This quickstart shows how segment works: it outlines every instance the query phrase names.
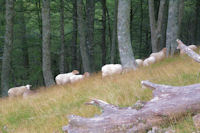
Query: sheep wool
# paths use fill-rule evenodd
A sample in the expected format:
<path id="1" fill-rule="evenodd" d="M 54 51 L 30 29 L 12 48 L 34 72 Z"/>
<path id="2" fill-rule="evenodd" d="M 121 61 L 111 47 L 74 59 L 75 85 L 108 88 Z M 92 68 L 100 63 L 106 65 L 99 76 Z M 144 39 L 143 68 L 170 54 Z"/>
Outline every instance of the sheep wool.
<path id="1" fill-rule="evenodd" d="M 159 61 L 165 58 L 166 56 L 166 48 L 163 48 L 160 52 L 154 53 L 151 54 L 150 57 L 155 57 L 156 61 Z"/>
<path id="2" fill-rule="evenodd" d="M 27 86 L 22 86 L 10 88 L 8 91 L 8 95 L 9 97 L 13 97 L 22 96 L 26 90 L 30 90 L 31 85 L 25 85 Z"/>
<path id="3" fill-rule="evenodd" d="M 87 72 L 85 72 L 84 75 L 74 75 L 70 77 L 70 82 L 73 83 L 83 79 L 86 77 L 89 77 L 90 74 Z"/>
<path id="4" fill-rule="evenodd" d="M 61 85 L 68 83 L 70 83 L 70 77 L 74 75 L 78 74 L 80 73 L 76 70 L 73 70 L 73 71 L 69 73 L 61 74 L 57 75 L 55 79 L 56 83 L 56 84 Z"/>
<path id="5" fill-rule="evenodd" d="M 145 67 L 155 63 L 156 62 L 156 58 L 154 56 L 150 56 L 150 57 L 144 60 L 143 65 L 144 67 L 145 65 Z"/>
<path id="6" fill-rule="evenodd" d="M 143 60 L 141 59 L 136 59 L 135 61 L 139 67 L 143 65 Z"/>
<path id="7" fill-rule="evenodd" d="M 120 64 L 106 64 L 108 65 L 104 65 L 101 70 L 102 70 L 102 77 L 104 77 L 115 74 L 120 74 L 122 71 L 122 65 Z"/>

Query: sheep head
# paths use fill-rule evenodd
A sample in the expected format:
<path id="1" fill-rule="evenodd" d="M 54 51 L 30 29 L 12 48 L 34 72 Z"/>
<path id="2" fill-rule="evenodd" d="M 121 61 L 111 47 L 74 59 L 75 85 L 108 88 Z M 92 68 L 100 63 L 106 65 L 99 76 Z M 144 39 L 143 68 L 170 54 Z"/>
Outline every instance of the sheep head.
<path id="1" fill-rule="evenodd" d="M 164 48 L 162 50 L 165 54 L 167 50 L 168 49 Z"/>
<path id="2" fill-rule="evenodd" d="M 30 88 L 32 85 L 27 84 L 26 87 L 29 91 L 30 89 Z"/>
<path id="3" fill-rule="evenodd" d="M 77 70 L 73 70 L 72 73 L 76 75 L 77 74 L 79 74 L 79 71 Z"/>

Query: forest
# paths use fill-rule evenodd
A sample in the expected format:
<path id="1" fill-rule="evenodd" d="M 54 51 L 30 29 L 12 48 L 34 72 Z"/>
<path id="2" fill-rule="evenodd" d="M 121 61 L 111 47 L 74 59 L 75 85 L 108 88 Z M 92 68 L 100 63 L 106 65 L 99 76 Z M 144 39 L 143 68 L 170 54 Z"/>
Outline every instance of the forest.
<path id="1" fill-rule="evenodd" d="M 55 84 L 54 77 L 60 73 L 65 73 L 73 70 L 77 70 L 81 73 L 87 72 L 94 73 L 100 71 L 102 66 L 106 64 L 115 64 L 119 63 L 124 64 L 129 63 L 127 67 L 134 68 L 136 67 L 134 59 L 144 59 L 149 56 L 152 52 L 157 52 L 166 47 L 168 56 L 175 54 L 177 45 L 175 40 L 178 38 L 189 45 L 193 44 L 198 45 L 200 41 L 200 16 L 199 12 L 200 8 L 200 1 L 196 0 L 128 0 L 126 2 L 123 0 L 35 0 L 0 0 L 0 52 L 1 96 L 7 95 L 7 91 L 10 87 L 30 84 L 35 87 L 44 86 L 49 86 Z"/>

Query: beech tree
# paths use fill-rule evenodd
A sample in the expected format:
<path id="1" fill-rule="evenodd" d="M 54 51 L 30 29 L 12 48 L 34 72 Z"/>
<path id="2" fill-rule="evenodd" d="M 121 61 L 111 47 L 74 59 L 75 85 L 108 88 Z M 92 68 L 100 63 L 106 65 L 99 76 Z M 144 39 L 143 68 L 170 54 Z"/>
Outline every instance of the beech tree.
<path id="1" fill-rule="evenodd" d="M 120 56 L 121 63 L 123 67 L 123 68 L 128 69 L 136 69 L 136 65 L 132 49 L 130 35 L 130 0 L 119 0 L 118 5 L 118 21 L 117 25 L 118 41 L 118 45 Z"/>
<path id="2" fill-rule="evenodd" d="M 86 45 L 86 25 L 84 20 L 83 11 L 84 11 L 83 8 L 83 0 L 77 0 L 77 11 L 78 17 L 77 22 L 78 20 L 77 24 L 78 22 L 78 32 L 80 43 L 80 49 L 82 60 L 83 68 L 85 72 L 91 72 L 90 62 L 88 53 L 88 49 Z"/>
<path id="3" fill-rule="evenodd" d="M 43 63 L 42 66 L 44 81 L 46 86 L 49 86 L 55 84 L 51 70 L 51 63 L 50 46 L 50 1 L 48 0 L 43 0 L 42 3 L 42 55 L 43 53 L 42 60 L 43 58 L 42 63 Z"/>
<path id="4" fill-rule="evenodd" d="M 166 0 L 160 0 L 160 4 L 158 14 L 158 18 L 156 22 L 155 11 L 154 4 L 154 0 L 148 0 L 149 8 L 149 16 L 150 20 L 151 36 L 152 52 L 156 52 L 161 51 L 159 50 L 163 48 L 159 46 L 161 45 L 160 44 L 162 33 L 161 35 L 162 31 L 162 24 L 164 23 L 163 19 L 164 15 L 164 11 L 165 7 L 164 9 L 166 2 Z"/>
<path id="5" fill-rule="evenodd" d="M 11 55 L 13 43 L 13 26 L 14 10 L 14 0 L 6 0 L 6 15 L 5 17 L 6 21 L 6 25 L 5 40 L 3 54 L 2 65 L 1 82 L 1 92 L 2 96 L 6 96 L 7 94 L 7 92 L 10 86 L 9 85 L 9 81 L 11 65 L 10 66 L 11 60 Z"/>

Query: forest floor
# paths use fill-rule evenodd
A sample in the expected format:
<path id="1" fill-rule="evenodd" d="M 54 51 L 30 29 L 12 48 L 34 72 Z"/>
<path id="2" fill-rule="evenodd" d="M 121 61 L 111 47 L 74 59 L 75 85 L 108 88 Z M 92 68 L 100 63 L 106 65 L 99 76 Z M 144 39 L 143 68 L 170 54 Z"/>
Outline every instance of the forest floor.
<path id="1" fill-rule="evenodd" d="M 137 100 L 141 100 L 146 101 L 152 98 L 152 94 L 150 89 L 142 89 L 140 82 L 143 80 L 148 80 L 157 83 L 181 86 L 186 85 L 192 84 L 200 82 L 200 78 L 197 80 L 197 76 L 200 71 L 200 65 L 187 56 L 183 56 L 181 57 L 177 56 L 172 58 L 168 58 L 151 66 L 143 68 L 143 67 L 131 72 L 102 79 L 101 77 L 101 73 L 98 73 L 88 78 L 77 83 L 61 86 L 54 86 L 50 88 L 44 89 L 38 94 L 31 97 L 27 99 L 17 98 L 10 99 L 6 98 L 0 100 L 0 133 L 47 133 L 60 133 L 63 125 L 67 125 L 68 121 L 66 116 L 72 114 L 78 115 L 86 117 L 91 117 L 101 112 L 97 107 L 87 106 L 83 103 L 90 101 L 91 98 L 97 98 L 122 107 L 132 106 Z M 184 118 L 175 122 L 171 122 L 167 125 L 163 125 L 163 127 L 170 127 L 176 130 L 176 133 L 191 133 L 196 130 L 193 124 L 192 117 L 189 115 Z"/>

